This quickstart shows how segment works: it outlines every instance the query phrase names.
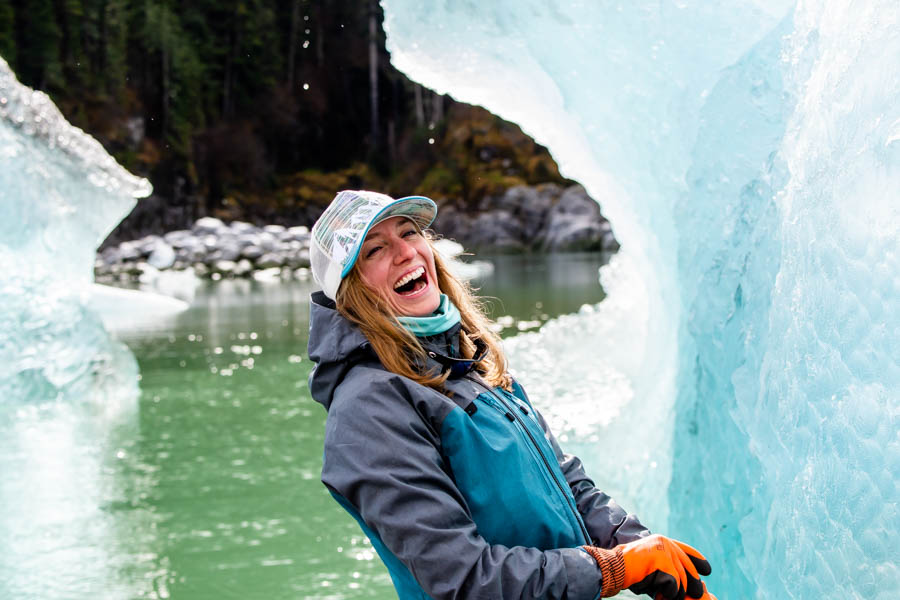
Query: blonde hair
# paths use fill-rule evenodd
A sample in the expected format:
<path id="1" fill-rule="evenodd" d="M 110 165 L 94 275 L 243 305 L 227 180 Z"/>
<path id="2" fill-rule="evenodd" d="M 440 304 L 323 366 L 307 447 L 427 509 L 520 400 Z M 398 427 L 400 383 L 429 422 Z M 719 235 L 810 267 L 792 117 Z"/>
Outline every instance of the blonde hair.
<path id="1" fill-rule="evenodd" d="M 417 365 L 425 364 L 428 355 L 419 340 L 397 320 L 397 314 L 390 301 L 364 283 L 357 267 L 354 267 L 342 282 L 336 296 L 337 309 L 340 314 L 359 327 L 372 346 L 381 363 L 387 370 L 409 378 L 421 384 L 441 391 L 450 373 L 436 374 L 420 371 Z M 434 248 L 429 235 L 423 234 L 433 253 L 438 287 L 459 310 L 461 319 L 460 353 L 463 358 L 472 358 L 477 350 L 475 341 L 480 340 L 488 349 L 487 356 L 474 367 L 489 385 L 502 387 L 511 391 L 512 379 L 507 372 L 507 363 L 499 336 L 490 328 L 490 321 L 485 314 L 483 302 L 474 295 L 468 283 L 458 279 L 449 271 L 440 255 Z"/>

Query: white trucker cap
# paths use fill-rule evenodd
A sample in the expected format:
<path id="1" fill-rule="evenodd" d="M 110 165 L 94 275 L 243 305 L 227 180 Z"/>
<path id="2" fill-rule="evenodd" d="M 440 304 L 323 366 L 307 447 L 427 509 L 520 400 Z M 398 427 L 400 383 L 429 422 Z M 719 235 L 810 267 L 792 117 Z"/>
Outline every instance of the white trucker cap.
<path id="1" fill-rule="evenodd" d="M 339 192 L 313 226 L 311 233 L 310 260 L 313 276 L 328 297 L 334 300 L 342 280 L 355 264 L 361 247 L 369 230 L 380 221 L 396 216 L 404 216 L 414 221 L 422 230 L 431 225 L 437 213 L 436 204 L 429 198 L 422 196 L 412 196 L 395 199 L 377 192 L 347 190 Z"/>

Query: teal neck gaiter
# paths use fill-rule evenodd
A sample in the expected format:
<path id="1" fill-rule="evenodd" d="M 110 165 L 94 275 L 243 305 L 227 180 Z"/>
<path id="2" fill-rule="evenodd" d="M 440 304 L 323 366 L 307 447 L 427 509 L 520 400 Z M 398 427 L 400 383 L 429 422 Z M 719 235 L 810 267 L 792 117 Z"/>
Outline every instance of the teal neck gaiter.
<path id="1" fill-rule="evenodd" d="M 418 337 L 424 337 L 439 334 L 446 331 L 456 324 L 460 322 L 460 314 L 457 308 L 450 300 L 446 294 L 441 294 L 439 307 L 431 316 L 419 317 L 404 316 L 398 317 L 398 321 L 409 331 L 414 335 Z"/>

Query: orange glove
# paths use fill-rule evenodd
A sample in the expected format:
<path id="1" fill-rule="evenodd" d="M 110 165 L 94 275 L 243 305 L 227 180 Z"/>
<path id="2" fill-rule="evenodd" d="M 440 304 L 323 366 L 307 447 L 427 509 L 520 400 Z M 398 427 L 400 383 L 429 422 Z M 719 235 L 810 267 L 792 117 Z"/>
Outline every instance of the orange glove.
<path id="1" fill-rule="evenodd" d="M 615 596 L 621 589 L 628 588 L 635 594 L 647 594 L 654 598 L 668 600 L 684 600 L 685 596 L 705 600 L 716 600 L 706 590 L 699 575 L 709 575 L 711 571 L 710 565 L 698 551 L 686 544 L 658 535 L 653 535 L 609 550 L 588 546 L 584 547 L 597 561 L 603 576 L 601 597 Z"/>
<path id="2" fill-rule="evenodd" d="M 700 599 L 701 600 L 718 600 L 715 596 L 708 592 L 706 588 L 705 583 L 700 583 L 703 587 L 703 594 Z"/>

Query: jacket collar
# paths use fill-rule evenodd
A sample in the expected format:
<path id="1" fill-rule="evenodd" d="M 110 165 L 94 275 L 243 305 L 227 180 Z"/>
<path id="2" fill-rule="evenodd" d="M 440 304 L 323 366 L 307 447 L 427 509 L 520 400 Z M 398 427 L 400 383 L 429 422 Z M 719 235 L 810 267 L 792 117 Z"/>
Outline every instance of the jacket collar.
<path id="1" fill-rule="evenodd" d="M 369 342 L 356 326 L 348 321 L 337 311 L 334 301 L 319 291 L 310 296 L 310 330 L 308 346 L 309 357 L 315 366 L 309 376 L 309 388 L 313 399 L 323 405 L 327 410 L 330 406 L 334 391 L 349 370 L 359 362 L 378 360 Z M 459 358 L 459 333 L 462 326 L 457 323 L 445 332 L 431 336 L 417 338 L 426 351 L 453 358 Z M 445 367 L 433 358 L 426 356 L 419 368 L 423 372 L 441 373 Z"/>

